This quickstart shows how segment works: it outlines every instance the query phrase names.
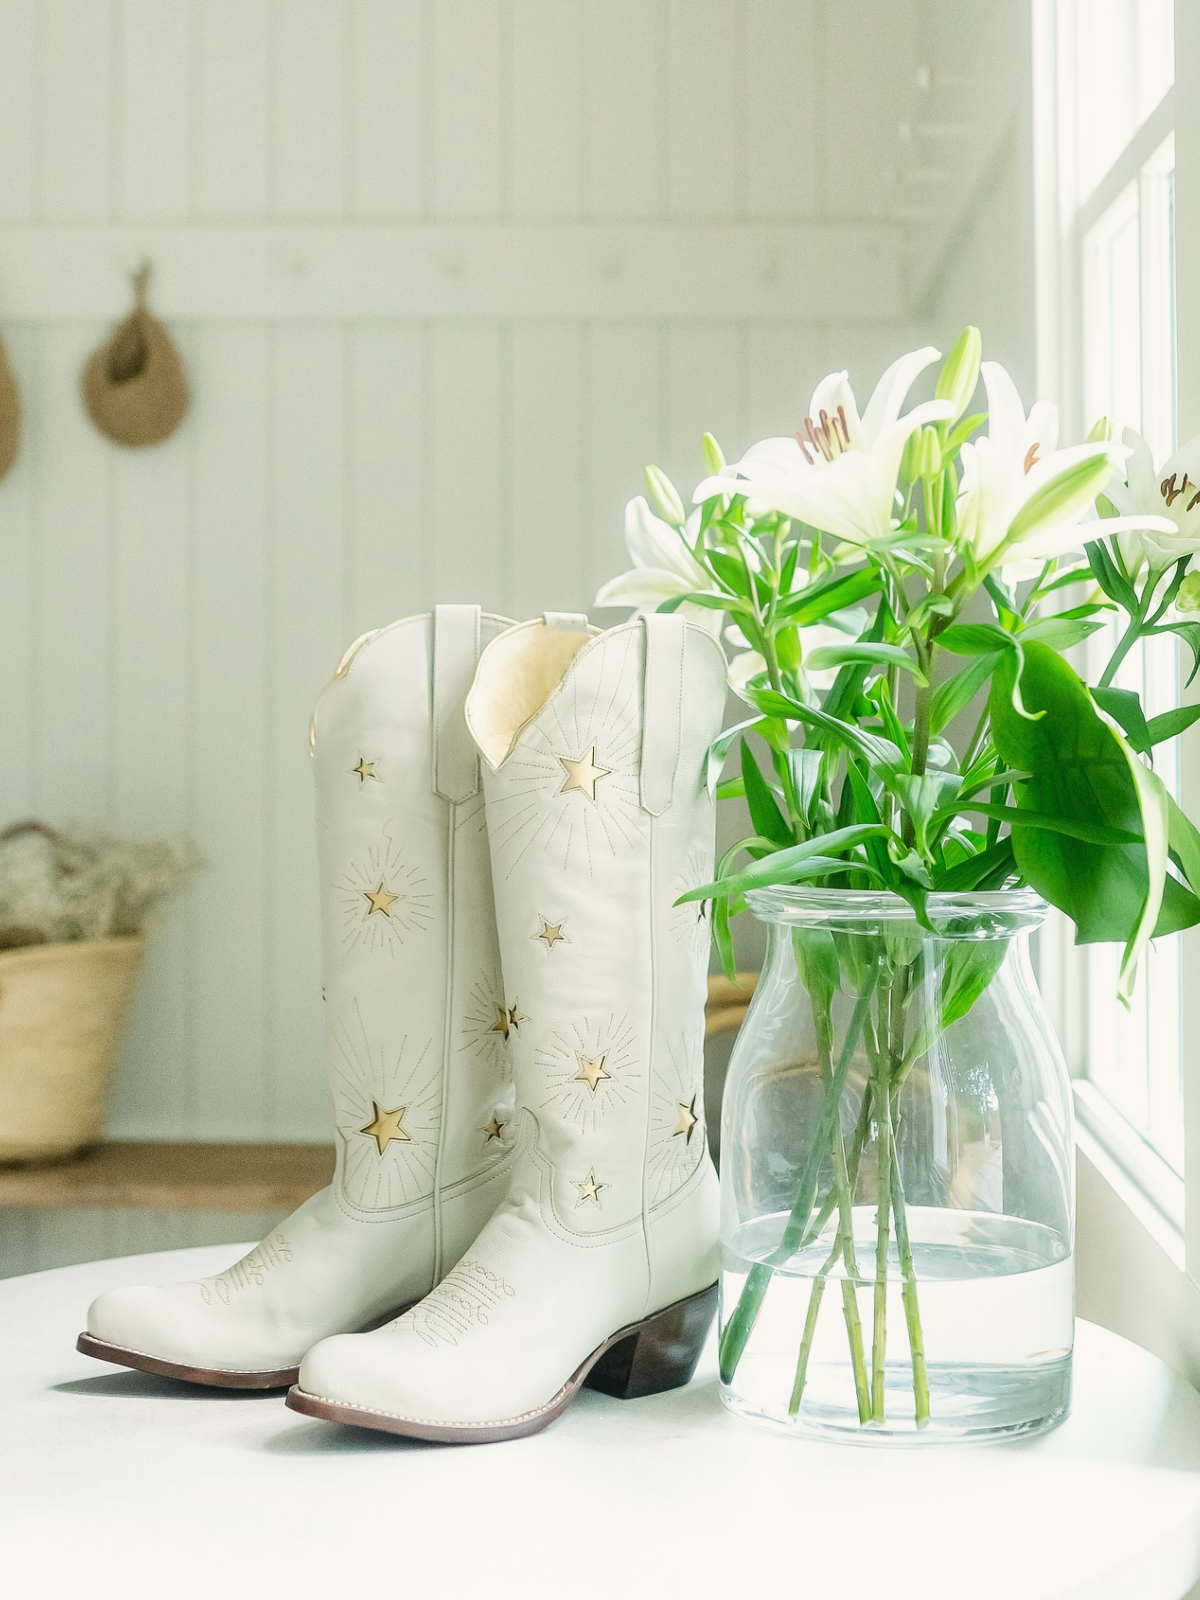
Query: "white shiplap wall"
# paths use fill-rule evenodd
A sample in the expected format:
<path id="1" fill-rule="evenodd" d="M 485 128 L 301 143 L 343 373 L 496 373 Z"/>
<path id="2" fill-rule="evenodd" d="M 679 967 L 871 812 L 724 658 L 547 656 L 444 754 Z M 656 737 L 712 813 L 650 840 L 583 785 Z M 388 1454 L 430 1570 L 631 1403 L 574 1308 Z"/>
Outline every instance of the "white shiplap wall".
<path id="1" fill-rule="evenodd" d="M 835 364 L 872 379 L 908 337 L 892 167 L 876 155 L 895 127 L 909 75 L 912 6 L 874 0 L 349 0 L 0 0 L 0 324 L 25 402 L 23 453 L 0 492 L 0 816 L 98 820 L 135 832 L 189 829 L 209 866 L 157 933 L 119 1076 L 111 1132 L 126 1137 L 322 1139 L 326 1133 L 314 860 L 306 737 L 309 708 L 350 637 L 438 600 L 473 599 L 514 615 L 587 605 L 598 583 L 624 565 L 619 512 L 652 458 L 690 484 L 705 427 L 735 449 L 795 423 L 815 379 Z M 121 451 L 96 435 L 77 401 L 81 363 L 127 304 L 127 273 L 145 253 L 156 263 L 153 297 L 184 350 L 195 408 L 175 439 L 146 452 Z M 51 1223 L 9 1214 L 2 1226 L 15 1261 L 62 1256 Z M 136 1224 L 113 1216 L 92 1241 L 88 1253 L 129 1248 Z"/>

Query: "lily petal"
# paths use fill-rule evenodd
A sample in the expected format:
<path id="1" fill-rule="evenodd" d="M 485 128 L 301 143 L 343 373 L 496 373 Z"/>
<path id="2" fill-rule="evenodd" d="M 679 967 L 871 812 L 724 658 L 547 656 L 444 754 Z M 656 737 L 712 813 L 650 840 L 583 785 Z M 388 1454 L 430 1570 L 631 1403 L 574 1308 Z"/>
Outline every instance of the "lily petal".
<path id="1" fill-rule="evenodd" d="M 902 356 L 890 365 L 877 383 L 862 420 L 862 431 L 867 449 L 871 448 L 884 430 L 896 422 L 907 394 L 919 374 L 940 358 L 940 352 L 932 346 L 927 346 Z M 951 404 L 947 415 L 954 413 Z"/>

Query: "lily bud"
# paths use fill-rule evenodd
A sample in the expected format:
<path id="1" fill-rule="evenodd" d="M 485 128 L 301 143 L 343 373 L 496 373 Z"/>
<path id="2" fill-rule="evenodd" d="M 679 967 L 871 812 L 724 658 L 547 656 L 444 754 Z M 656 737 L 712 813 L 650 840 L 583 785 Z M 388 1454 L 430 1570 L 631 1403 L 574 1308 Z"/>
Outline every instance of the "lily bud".
<path id="1" fill-rule="evenodd" d="M 1093 426 L 1087 437 L 1087 443 L 1109 442 L 1113 437 L 1113 427 L 1111 421 L 1105 416 L 1101 416 Z M 1115 511 L 1108 514 L 1116 515 Z"/>
<path id="2" fill-rule="evenodd" d="M 650 499 L 658 515 L 672 526 L 681 527 L 686 519 L 686 513 L 680 497 L 673 484 L 661 469 L 651 465 L 646 467 L 645 474 Z"/>
<path id="3" fill-rule="evenodd" d="M 727 464 L 720 446 L 712 434 L 706 432 L 703 437 L 702 444 L 706 472 L 708 476 L 717 476 Z"/>
<path id="4" fill-rule="evenodd" d="M 940 475 L 942 468 L 942 447 L 940 435 L 936 426 L 924 426 L 915 436 L 917 441 L 914 451 L 914 476 L 930 480 Z"/>
<path id="5" fill-rule="evenodd" d="M 1200 611 L 1200 572 L 1190 572 L 1183 579 L 1175 599 L 1175 608 L 1182 613 L 1190 613 Z"/>
<path id="6" fill-rule="evenodd" d="M 963 331 L 947 356 L 938 378 L 935 394 L 937 399 L 950 401 L 955 408 L 950 423 L 957 421 L 965 412 L 972 398 L 979 378 L 982 350 L 981 334 L 978 328 L 968 325 Z"/>

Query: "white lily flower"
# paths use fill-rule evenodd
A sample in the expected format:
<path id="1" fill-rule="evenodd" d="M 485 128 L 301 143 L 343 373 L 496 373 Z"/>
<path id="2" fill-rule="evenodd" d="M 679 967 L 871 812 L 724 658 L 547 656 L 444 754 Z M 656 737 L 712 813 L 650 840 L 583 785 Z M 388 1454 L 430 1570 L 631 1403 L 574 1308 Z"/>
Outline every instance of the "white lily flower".
<path id="1" fill-rule="evenodd" d="M 675 528 L 653 514 L 645 497 L 640 495 L 626 504 L 624 525 L 625 541 L 634 568 L 606 583 L 595 596 L 596 606 L 631 606 L 640 613 L 654 611 L 665 601 L 684 594 L 711 589 L 711 580 Z M 724 613 L 685 603 L 679 611 L 717 637 Z M 687 520 L 684 530 L 693 545 L 699 533 L 700 512 L 696 511 Z"/>
<path id="2" fill-rule="evenodd" d="M 981 368 L 989 403 L 989 435 L 961 447 L 962 479 L 957 505 L 959 541 L 971 546 L 981 566 L 1010 538 L 1010 529 L 1035 495 L 1064 479 L 1082 462 L 1106 456 L 1115 472 L 1127 449 L 1101 441 L 1058 450 L 1058 409 L 1049 402 L 1037 402 L 1027 416 L 1011 375 L 997 362 L 983 362 Z M 1033 575 L 1048 558 L 1081 551 L 1085 542 L 1100 536 L 1096 523 L 1084 520 L 1094 515 L 1095 487 L 1084 486 L 1048 507 L 1045 518 L 1030 525 L 1012 547 L 1014 560 L 1004 568 L 1010 577 Z M 1146 527 L 1145 516 L 1109 520 L 1102 532 L 1118 532 L 1124 527 Z"/>
<path id="3" fill-rule="evenodd" d="M 1125 467 L 1126 482 L 1116 477 L 1103 492 L 1122 515 L 1117 519 L 1103 519 L 1097 536 L 1117 531 L 1119 547 L 1127 571 L 1134 577 L 1144 562 L 1160 571 L 1184 556 L 1190 556 L 1200 549 L 1200 438 L 1194 439 L 1173 454 L 1157 472 L 1148 443 L 1133 429 L 1124 430 L 1123 441 L 1130 451 Z"/>
<path id="4" fill-rule="evenodd" d="M 716 493 L 748 495 L 754 501 L 858 546 L 889 535 L 893 526 L 898 475 L 906 441 L 919 426 L 952 417 L 953 404 L 947 400 L 925 402 L 901 418 L 900 410 L 917 375 L 940 357 L 937 349 L 927 347 L 901 357 L 887 369 L 877 386 L 861 418 L 845 371 L 828 375 L 816 388 L 803 429 L 790 438 L 771 438 L 753 446 L 742 459 L 700 483 L 692 499 L 699 504 Z"/>

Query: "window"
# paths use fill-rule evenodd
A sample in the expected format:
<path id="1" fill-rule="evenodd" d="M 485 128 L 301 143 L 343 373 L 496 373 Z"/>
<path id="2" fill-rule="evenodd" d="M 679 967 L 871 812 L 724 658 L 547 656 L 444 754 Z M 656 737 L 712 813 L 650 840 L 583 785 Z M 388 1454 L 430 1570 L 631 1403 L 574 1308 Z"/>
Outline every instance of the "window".
<path id="1" fill-rule="evenodd" d="M 1058 253 L 1057 314 L 1061 322 L 1060 396 L 1067 425 L 1081 438 L 1100 416 L 1144 435 L 1158 464 L 1176 445 L 1174 230 L 1174 21 L 1172 0 L 1059 0 L 1054 9 L 1053 147 Z M 1121 951 L 1109 946 L 1072 949 L 1069 928 L 1060 922 L 1046 942 L 1060 995 L 1060 1020 L 1072 1072 L 1077 1075 L 1079 1115 L 1173 1223 L 1183 1224 L 1183 953 L 1179 936 L 1158 941 L 1146 958 L 1129 1010 L 1114 998 Z M 1129 655 L 1116 683 L 1139 691 L 1150 714 L 1180 703 L 1180 654 L 1175 640 L 1154 640 Z M 1180 753 L 1176 741 L 1156 751 L 1156 770 L 1179 797 Z M 1098 674 L 1115 644 L 1115 626 L 1088 641 L 1089 665 Z"/>

